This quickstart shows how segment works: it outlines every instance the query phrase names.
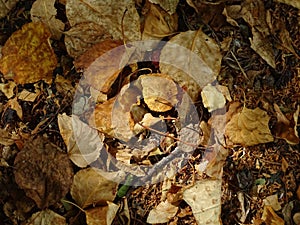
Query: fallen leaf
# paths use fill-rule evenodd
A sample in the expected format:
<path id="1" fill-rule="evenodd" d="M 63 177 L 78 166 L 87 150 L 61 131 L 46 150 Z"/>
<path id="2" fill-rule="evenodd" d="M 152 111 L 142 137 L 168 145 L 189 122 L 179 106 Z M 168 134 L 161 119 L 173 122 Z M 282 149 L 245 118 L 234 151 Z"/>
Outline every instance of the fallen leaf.
<path id="1" fill-rule="evenodd" d="M 179 0 L 148 0 L 152 3 L 160 5 L 161 9 L 162 8 L 171 15 L 176 12 L 176 9 L 179 2 Z"/>
<path id="2" fill-rule="evenodd" d="M 196 31 L 192 31 L 182 32 L 170 39 L 162 49 L 160 57 L 160 69 L 162 73 L 170 76 L 182 88 L 188 93 L 193 101 L 196 101 L 202 88 L 209 83 L 215 80 L 220 71 L 222 56 L 218 44 L 213 39 L 209 37 L 200 30 Z"/>
<path id="3" fill-rule="evenodd" d="M 148 216 L 147 219 L 147 223 L 154 224 L 162 223 L 166 223 L 170 221 L 176 214 L 178 210 L 178 207 L 173 205 L 166 200 L 164 202 L 160 202 L 155 208 L 150 211 Z"/>
<path id="4" fill-rule="evenodd" d="M 214 86 L 211 85 L 211 84 L 207 84 L 202 90 L 201 94 L 202 100 L 204 107 L 208 109 L 209 112 L 225 107 L 226 100 L 222 93 Z"/>
<path id="5" fill-rule="evenodd" d="M 5 129 L 1 129 L 0 127 L 0 144 L 6 146 L 13 145 L 15 142 L 13 138 L 12 139 L 12 135 Z"/>
<path id="6" fill-rule="evenodd" d="M 21 93 L 18 94 L 18 100 L 33 102 L 37 99 L 36 98 L 41 94 L 39 92 L 35 93 L 27 91 L 28 90 L 23 89 L 21 92 Z"/>
<path id="7" fill-rule="evenodd" d="M 72 183 L 73 171 L 72 166 L 66 154 L 65 154 L 56 146 L 49 142 L 45 138 L 39 137 L 31 141 L 32 140 L 26 142 L 23 148 L 17 155 L 14 162 L 14 173 L 16 182 L 20 188 L 24 190 L 27 196 L 33 199 L 39 208 L 42 209 L 54 204 L 67 194 Z"/>
<path id="8" fill-rule="evenodd" d="M 86 217 L 86 221 L 88 225 L 99 225 L 103 224 L 108 225 L 112 224 L 113 221 L 118 211 L 119 207 L 119 206 L 111 202 L 107 202 L 107 206 L 103 206 L 85 210 Z"/>
<path id="9" fill-rule="evenodd" d="M 276 0 L 274 1 L 278 2 L 290 5 L 298 9 L 300 9 L 300 2 L 297 0 Z"/>
<path id="10" fill-rule="evenodd" d="M 75 93 L 75 89 L 72 84 L 72 81 L 70 79 L 66 79 L 66 78 L 60 75 L 56 75 L 55 81 L 55 85 L 57 92 L 58 92 L 64 95 L 62 96 L 67 96 L 68 94 L 73 96 Z"/>
<path id="11" fill-rule="evenodd" d="M 268 124 L 270 118 L 267 113 L 259 108 L 251 109 L 244 107 L 241 111 L 233 115 L 230 120 L 226 125 L 226 129 L 225 134 L 232 143 L 237 144 L 248 146 L 270 142 L 272 142 L 274 139 L 269 129 Z"/>
<path id="12" fill-rule="evenodd" d="M 142 35 L 142 39 L 144 40 L 153 39 L 161 39 L 167 36 L 169 36 L 173 34 L 177 31 L 178 25 L 178 16 L 176 13 L 172 14 L 168 14 L 165 10 L 161 9 L 158 5 L 152 4 L 150 4 L 149 10 L 145 17 L 144 27 Z"/>
<path id="13" fill-rule="evenodd" d="M 81 121 L 76 115 L 68 116 L 65 114 L 58 114 L 58 124 L 61 135 L 67 147 L 68 155 L 71 161 L 79 167 L 83 168 L 89 165 L 93 162 L 99 157 L 101 149 L 103 148 L 104 135 L 97 132 L 97 131 Z"/>
<path id="14" fill-rule="evenodd" d="M 14 96 L 14 89 L 16 86 L 16 84 L 14 82 L 10 81 L 7 83 L 0 83 L 0 91 L 3 92 L 4 95 L 9 99 Z"/>
<path id="15" fill-rule="evenodd" d="M 281 209 L 281 206 L 279 202 L 278 203 L 278 198 L 277 194 L 272 195 L 268 196 L 267 197 L 263 199 L 264 205 L 269 206 L 270 206 L 274 209 L 273 210 L 277 211 Z"/>
<path id="16" fill-rule="evenodd" d="M 112 202 L 116 195 L 118 184 L 114 182 L 103 177 L 100 170 L 95 168 L 86 168 L 88 169 L 83 169 L 76 173 L 74 177 L 73 182 L 71 189 L 71 193 L 72 197 L 81 208 L 85 208 L 91 205 L 106 205 L 107 200 L 108 201 Z"/>
<path id="17" fill-rule="evenodd" d="M 18 98 L 16 97 L 12 99 L 11 99 L 7 102 L 6 106 L 16 111 L 16 112 L 18 116 L 22 121 L 23 117 L 23 110 L 19 103 L 18 102 Z"/>
<path id="18" fill-rule="evenodd" d="M 143 75 L 139 77 L 140 82 L 141 82 L 143 97 L 145 102 L 149 108 L 150 110 L 158 112 L 165 112 L 173 108 L 177 103 L 177 87 L 175 83 L 167 76 L 163 74 L 149 74 L 147 75 Z"/>
<path id="19" fill-rule="evenodd" d="M 19 1 L 20 0 L 1 0 L 0 3 L 0 18 L 2 18 L 6 16 L 9 12 Z"/>
<path id="20" fill-rule="evenodd" d="M 32 215 L 28 220 L 29 221 L 25 224 L 32 225 L 37 225 L 48 224 L 63 225 L 67 225 L 66 220 L 66 218 L 56 213 L 49 209 L 45 209 L 47 210 L 40 211 L 33 214 Z"/>
<path id="21" fill-rule="evenodd" d="M 50 31 L 54 39 L 58 40 L 60 39 L 65 26 L 63 22 L 56 18 L 57 12 L 56 8 L 54 6 L 55 0 L 38 0 L 33 3 L 33 4 L 30 11 L 31 16 L 31 20 L 34 22 L 40 22 L 40 21 L 46 24 Z"/>
<path id="22" fill-rule="evenodd" d="M 299 112 L 299 105 L 293 117 L 293 121 L 288 119 L 287 118 L 281 111 L 278 105 L 274 103 L 274 108 L 276 113 L 277 121 L 277 122 L 274 127 L 275 135 L 278 139 L 279 138 L 286 140 L 286 142 L 292 145 L 295 145 L 299 143 L 299 138 L 297 128 L 297 124 Z"/>
<path id="23" fill-rule="evenodd" d="M 284 220 L 277 215 L 274 211 L 271 206 L 265 205 L 264 208 L 264 210 L 261 218 L 266 224 L 271 225 L 283 225 L 285 224 Z"/>
<path id="24" fill-rule="evenodd" d="M 221 188 L 222 180 L 210 180 L 209 179 L 205 180 L 197 181 L 194 186 L 185 190 L 183 194 L 183 199 L 191 206 L 193 213 L 198 225 L 213 225 L 222 224 L 220 219 L 221 213 L 221 193 L 222 195 Z"/>
<path id="25" fill-rule="evenodd" d="M 42 22 L 36 23 L 32 22 L 24 25 L 22 28 L 13 33 L 7 41 L 2 49 L 2 58 L 0 58 L 0 70 L 6 79 L 13 79 L 17 85 L 18 84 L 33 83 L 42 80 L 48 83 L 50 83 L 52 79 L 52 73 L 56 66 L 57 62 L 54 52 L 49 42 L 49 38 L 51 34 Z"/>

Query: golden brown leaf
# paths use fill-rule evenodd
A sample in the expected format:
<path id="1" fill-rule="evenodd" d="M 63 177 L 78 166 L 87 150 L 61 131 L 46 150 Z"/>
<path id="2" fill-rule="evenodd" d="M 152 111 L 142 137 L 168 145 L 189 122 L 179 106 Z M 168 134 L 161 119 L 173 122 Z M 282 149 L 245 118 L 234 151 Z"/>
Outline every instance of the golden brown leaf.
<path id="1" fill-rule="evenodd" d="M 52 77 L 52 72 L 56 66 L 57 62 L 54 52 L 49 42 L 51 34 L 42 22 L 37 23 L 31 22 L 33 23 L 26 24 L 19 30 L 13 33 L 7 41 L 2 49 L 2 58 L 0 58 L 0 70 L 6 79 L 13 79 L 18 84 L 33 83 L 42 80 L 50 84 Z"/>
<path id="2" fill-rule="evenodd" d="M 244 107 L 241 112 L 236 113 L 231 117 L 229 122 L 226 125 L 226 129 L 225 133 L 228 138 L 231 142 L 235 144 L 239 144 L 247 146 L 250 146 L 258 144 L 265 143 L 273 141 L 273 137 L 269 129 L 268 124 L 270 118 L 265 111 L 258 108 L 252 109 L 254 110 Z"/>
<path id="3" fill-rule="evenodd" d="M 10 10 L 17 4 L 18 1 L 19 3 L 19 0 L 1 0 L 0 3 L 0 18 L 1 18 L 5 17 Z"/>
<path id="4" fill-rule="evenodd" d="M 99 225 L 103 224 L 110 225 L 114 219 L 117 213 L 119 206 L 113 203 L 109 202 L 106 202 L 109 204 L 106 206 L 98 207 L 86 210 L 85 211 L 86 217 L 86 221 L 88 225 Z"/>
<path id="5" fill-rule="evenodd" d="M 67 225 L 66 220 L 66 218 L 56 213 L 49 209 L 45 209 L 47 210 L 40 211 L 33 214 L 26 224 L 31 225 L 37 225 L 48 224 L 63 225 Z"/>

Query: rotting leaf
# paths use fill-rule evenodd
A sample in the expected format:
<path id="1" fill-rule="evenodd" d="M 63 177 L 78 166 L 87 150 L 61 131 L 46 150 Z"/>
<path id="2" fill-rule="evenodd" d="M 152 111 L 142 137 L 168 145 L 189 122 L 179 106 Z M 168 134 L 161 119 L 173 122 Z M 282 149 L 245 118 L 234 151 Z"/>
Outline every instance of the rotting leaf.
<path id="1" fill-rule="evenodd" d="M 221 193 L 222 195 L 221 188 L 222 180 L 206 179 L 208 180 L 202 180 L 195 183 L 195 185 L 190 188 L 186 189 L 183 193 L 183 199 L 191 206 L 193 213 L 198 225 L 214 225 L 221 224 L 221 218 L 220 220 L 221 212 Z"/>
<path id="2" fill-rule="evenodd" d="M 160 57 L 160 69 L 163 74 L 167 74 L 182 88 L 187 91 L 193 101 L 196 101 L 202 88 L 209 83 L 215 80 L 220 70 L 222 57 L 219 46 L 215 41 L 200 30 L 196 31 L 192 31 L 182 32 L 170 39 L 162 49 Z"/>
<path id="3" fill-rule="evenodd" d="M 169 76 L 162 74 L 150 74 L 146 75 L 143 75 L 139 77 L 140 83 L 141 81 L 143 97 L 145 102 L 149 108 L 150 109 L 157 112 L 165 112 L 171 109 L 177 104 L 177 87 L 176 85 Z"/>
<path id="4" fill-rule="evenodd" d="M 25 224 L 29 225 L 37 225 L 48 224 L 63 225 L 67 225 L 66 220 L 66 218 L 56 213 L 49 209 L 45 209 L 47 210 L 40 211 L 33 214 L 32 215 L 28 220 L 28 223 Z"/>
<path id="5" fill-rule="evenodd" d="M 40 21 L 46 24 L 50 31 L 54 39 L 59 40 L 61 36 L 64 29 L 64 23 L 56 18 L 57 11 L 55 7 L 54 6 L 55 0 L 36 0 L 33 4 L 30 11 L 31 16 L 31 20 L 34 22 L 38 22 Z"/>
<path id="6" fill-rule="evenodd" d="M 22 150 L 17 155 L 14 162 L 14 173 L 16 182 L 20 188 L 24 190 L 27 196 L 33 199 L 36 203 L 38 207 L 42 209 L 54 204 L 62 198 L 68 192 L 72 182 L 73 170 L 70 162 L 66 154 L 62 152 L 59 148 L 42 137 L 36 137 L 38 138 L 26 142 Z"/>
<path id="7" fill-rule="evenodd" d="M 274 139 L 269 129 L 268 124 L 270 118 L 267 113 L 259 108 L 251 109 L 244 107 L 241 111 L 233 115 L 229 120 L 230 120 L 226 125 L 226 129 L 225 133 L 228 138 L 232 143 L 236 144 L 240 144 L 246 146 L 250 146 L 263 143 L 272 142 Z"/>
<path id="8" fill-rule="evenodd" d="M 86 221 L 88 225 L 96 225 L 103 224 L 108 225 L 112 224 L 113 221 L 118 211 L 119 207 L 119 206 L 111 202 L 107 202 L 107 206 L 103 206 L 85 210 L 86 217 Z"/>
<path id="9" fill-rule="evenodd" d="M 0 70 L 6 79 L 13 79 L 17 85 L 18 84 L 33 83 L 42 80 L 48 83 L 50 83 L 52 79 L 52 72 L 56 66 L 57 62 L 54 52 L 49 42 L 49 38 L 51 34 L 44 24 L 40 22 L 36 23 L 32 22 L 24 25 L 22 28 L 13 33 L 7 41 L 2 49 L 2 58 L 0 58 Z"/>
<path id="10" fill-rule="evenodd" d="M 98 133 L 98 131 L 90 127 L 86 124 L 79 120 L 79 119 L 76 115 L 70 116 L 65 115 L 67 114 L 58 114 L 58 125 L 62 136 L 67 147 L 68 156 L 73 163 L 82 168 L 87 166 L 98 158 L 101 150 L 103 146 L 104 135 Z"/>
<path id="11" fill-rule="evenodd" d="M 71 194 L 73 198 L 76 202 L 81 208 L 85 208 L 90 205 L 106 205 L 107 200 L 108 201 L 112 202 L 116 196 L 117 188 L 118 184 L 112 181 L 107 179 L 101 175 L 101 170 L 94 168 L 86 168 L 88 169 L 83 169 L 76 173 L 74 177 L 73 182 L 71 189 Z"/>

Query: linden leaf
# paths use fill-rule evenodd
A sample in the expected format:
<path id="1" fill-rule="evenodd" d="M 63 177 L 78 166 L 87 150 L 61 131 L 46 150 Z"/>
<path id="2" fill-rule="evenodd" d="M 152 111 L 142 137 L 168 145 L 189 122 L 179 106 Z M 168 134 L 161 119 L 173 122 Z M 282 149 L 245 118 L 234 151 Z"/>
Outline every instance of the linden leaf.
<path id="1" fill-rule="evenodd" d="M 145 102 L 150 109 L 157 112 L 165 112 L 171 109 L 177 104 L 177 87 L 175 83 L 167 76 L 163 74 L 147 74 L 149 75 L 144 75 L 139 77 L 142 87 L 142 91 L 144 99 Z"/>
<path id="2" fill-rule="evenodd" d="M 85 208 L 90 205 L 96 205 L 94 204 L 102 205 L 106 205 L 107 200 L 108 201 L 112 202 L 116 195 L 118 184 L 114 182 L 103 177 L 100 170 L 95 168 L 87 168 L 80 171 L 76 173 L 74 177 L 73 182 L 71 189 L 71 194 L 73 198 L 76 202 L 81 208 Z"/>
<path id="3" fill-rule="evenodd" d="M 57 11 L 55 7 L 54 8 L 55 0 L 38 0 L 33 3 L 30 13 L 31 13 L 31 20 L 34 22 L 38 22 L 40 21 L 46 24 L 52 34 L 52 35 L 54 39 L 59 40 L 61 36 L 65 26 L 63 22 L 57 19 L 56 20 Z"/>
<path id="4" fill-rule="evenodd" d="M 244 107 L 242 111 L 237 113 L 230 118 L 230 121 L 226 124 L 225 133 L 228 138 L 231 142 L 235 144 L 239 144 L 247 146 L 250 146 L 258 144 L 270 142 L 274 140 L 274 139 L 269 129 L 268 124 L 270 118 L 265 111 L 258 108 L 252 109 L 254 110 Z"/>
<path id="5" fill-rule="evenodd" d="M 0 70 L 6 79 L 13 79 L 18 84 L 33 83 L 43 79 L 46 83 L 50 83 L 52 79 L 52 73 L 56 66 L 57 62 L 54 52 L 49 42 L 51 34 L 42 22 L 36 23 L 32 22 L 24 25 L 21 29 L 13 33 L 7 41 L 2 49 L 2 58 L 0 58 Z"/>
<path id="6" fill-rule="evenodd" d="M 39 137 L 31 141 L 27 141 L 21 151 L 17 155 L 14 162 L 14 173 L 16 182 L 20 188 L 24 190 L 27 196 L 33 199 L 36 203 L 38 207 L 42 209 L 54 204 L 67 194 L 72 183 L 73 171 L 72 166 L 66 154 L 62 153 L 60 149 L 43 138 Z"/>
<path id="7" fill-rule="evenodd" d="M 221 66 L 222 55 L 220 51 L 220 48 L 215 41 L 200 30 L 196 31 L 192 31 L 182 32 L 170 39 L 162 49 L 160 57 L 160 71 L 165 74 L 167 74 L 185 90 L 187 91 L 193 101 L 196 101 L 199 95 L 201 88 L 215 80 L 216 77 L 219 73 Z"/>

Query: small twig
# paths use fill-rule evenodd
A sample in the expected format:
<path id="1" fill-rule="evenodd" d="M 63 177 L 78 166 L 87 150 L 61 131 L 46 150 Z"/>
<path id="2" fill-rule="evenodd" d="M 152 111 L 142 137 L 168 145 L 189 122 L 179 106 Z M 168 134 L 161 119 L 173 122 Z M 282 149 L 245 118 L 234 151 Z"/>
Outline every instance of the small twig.
<path id="1" fill-rule="evenodd" d="M 239 62 L 236 57 L 232 51 L 230 51 L 231 54 L 235 60 L 238 65 L 238 66 L 240 69 L 242 73 L 247 80 L 249 80 L 248 76 L 247 75 L 241 66 Z"/>

